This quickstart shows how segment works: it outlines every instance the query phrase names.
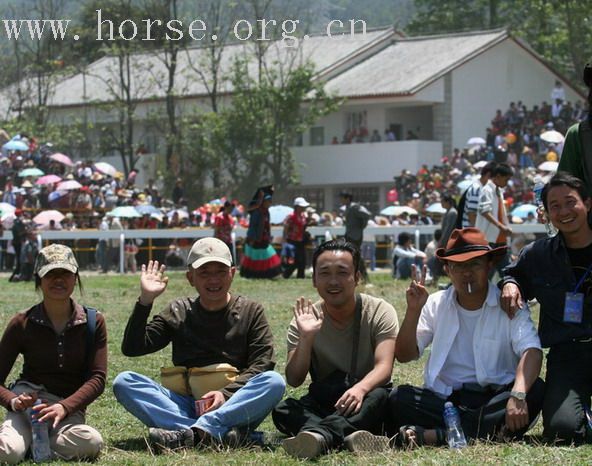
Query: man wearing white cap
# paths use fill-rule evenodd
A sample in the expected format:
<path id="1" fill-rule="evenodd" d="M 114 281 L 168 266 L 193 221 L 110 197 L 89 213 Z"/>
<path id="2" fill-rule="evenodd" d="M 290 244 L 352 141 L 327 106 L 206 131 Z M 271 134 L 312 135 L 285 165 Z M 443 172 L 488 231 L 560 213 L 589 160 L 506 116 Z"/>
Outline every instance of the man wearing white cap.
<path id="1" fill-rule="evenodd" d="M 158 450 L 186 448 L 220 442 L 234 446 L 261 423 L 283 396 L 285 385 L 283 378 L 274 371 L 273 339 L 262 305 L 229 291 L 236 270 L 228 246 L 217 238 L 202 238 L 194 243 L 188 257 L 187 279 L 200 296 L 176 299 L 167 305 L 163 311 L 147 322 L 154 300 L 165 291 L 169 279 L 165 275 L 165 266 L 155 261 L 142 266 L 141 281 L 141 293 L 128 322 L 122 345 L 122 352 L 127 356 L 140 356 L 158 351 L 172 342 L 174 368 L 162 372 L 162 385 L 141 374 L 128 371 L 119 374 L 114 381 L 113 388 L 116 398 L 130 412 L 150 428 L 150 441 Z"/>
<path id="2" fill-rule="evenodd" d="M 305 209 L 311 205 L 306 201 L 304 197 L 296 197 L 293 204 L 294 210 L 284 221 L 284 239 L 287 244 L 293 246 L 294 260 L 294 264 L 285 265 L 283 273 L 284 278 L 289 278 L 295 269 L 297 269 L 297 278 L 305 278 L 306 258 L 306 229 L 308 222 Z"/>

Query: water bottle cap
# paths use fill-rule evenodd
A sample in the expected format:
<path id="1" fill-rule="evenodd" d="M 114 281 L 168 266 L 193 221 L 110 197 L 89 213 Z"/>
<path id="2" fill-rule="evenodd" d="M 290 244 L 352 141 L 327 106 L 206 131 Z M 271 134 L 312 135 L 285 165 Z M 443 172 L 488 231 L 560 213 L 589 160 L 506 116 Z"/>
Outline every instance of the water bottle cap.
<path id="1" fill-rule="evenodd" d="M 446 402 L 444 406 L 445 408 L 449 408 L 454 406 L 453 403 L 448 401 L 449 402 Z"/>

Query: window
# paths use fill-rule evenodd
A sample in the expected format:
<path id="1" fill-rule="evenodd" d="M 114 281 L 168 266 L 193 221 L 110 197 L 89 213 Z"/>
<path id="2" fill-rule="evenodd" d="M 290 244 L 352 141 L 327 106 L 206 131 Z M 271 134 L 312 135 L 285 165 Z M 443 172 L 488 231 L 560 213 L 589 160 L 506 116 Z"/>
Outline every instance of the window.
<path id="1" fill-rule="evenodd" d="M 324 127 L 312 127 L 310 130 L 310 144 L 311 146 L 320 145 L 324 145 Z"/>
<path id="2" fill-rule="evenodd" d="M 303 146 L 303 133 L 301 132 L 297 132 L 299 133 L 294 134 L 290 141 L 289 142 L 289 146 L 294 147 L 299 147 Z"/>

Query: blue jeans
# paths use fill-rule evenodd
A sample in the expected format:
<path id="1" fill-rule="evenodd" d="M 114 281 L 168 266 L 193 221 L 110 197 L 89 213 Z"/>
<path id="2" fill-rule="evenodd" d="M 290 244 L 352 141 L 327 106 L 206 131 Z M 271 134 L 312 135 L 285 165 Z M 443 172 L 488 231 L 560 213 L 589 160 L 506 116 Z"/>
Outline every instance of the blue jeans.
<path id="1" fill-rule="evenodd" d="M 164 387 L 146 376 L 130 371 L 126 371 L 119 374 L 113 382 L 113 389 L 116 399 L 132 414 L 147 426 L 175 430 L 188 429 L 194 427 L 206 432 L 220 441 L 231 427 L 246 427 L 252 431 L 260 424 L 282 398 L 285 390 L 285 380 L 275 371 L 262 372 L 253 377 L 218 409 L 204 414 L 198 418 L 195 412 L 195 400 L 192 396 L 180 395 Z"/>
<path id="2" fill-rule="evenodd" d="M 398 257 L 396 264 L 396 278 L 401 279 L 409 279 L 411 276 L 411 265 L 414 264 L 418 267 L 419 271 L 423 265 L 423 259 L 419 258 L 408 258 Z"/>

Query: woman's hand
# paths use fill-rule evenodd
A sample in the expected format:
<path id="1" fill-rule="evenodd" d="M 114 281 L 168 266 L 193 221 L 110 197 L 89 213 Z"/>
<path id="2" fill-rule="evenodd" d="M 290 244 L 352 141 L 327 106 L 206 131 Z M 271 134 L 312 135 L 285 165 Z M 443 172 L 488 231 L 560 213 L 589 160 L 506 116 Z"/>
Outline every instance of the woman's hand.
<path id="1" fill-rule="evenodd" d="M 11 400 L 11 407 L 12 411 L 17 412 L 23 411 L 33 406 L 38 397 L 36 392 L 30 392 L 26 393 L 22 393 Z"/>
<path id="2" fill-rule="evenodd" d="M 66 410 L 62 404 L 56 403 L 49 405 L 46 403 L 42 403 L 32 407 L 32 410 L 36 412 L 35 418 L 43 422 L 47 422 L 54 428 L 65 418 L 67 414 Z"/>

